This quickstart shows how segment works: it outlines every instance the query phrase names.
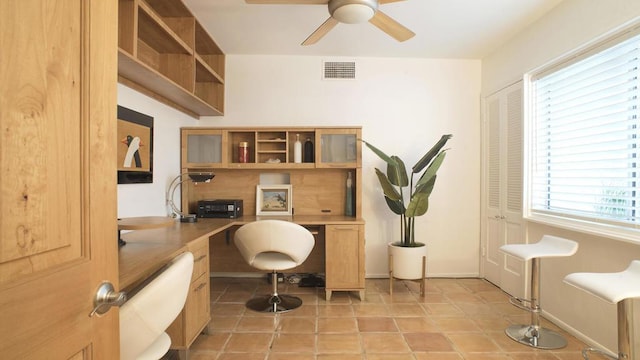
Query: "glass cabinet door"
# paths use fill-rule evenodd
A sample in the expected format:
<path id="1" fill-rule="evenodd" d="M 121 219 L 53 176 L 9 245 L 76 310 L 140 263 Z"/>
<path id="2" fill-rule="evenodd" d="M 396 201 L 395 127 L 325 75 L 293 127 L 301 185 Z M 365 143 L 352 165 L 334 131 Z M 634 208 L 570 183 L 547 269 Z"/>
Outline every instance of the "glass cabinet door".
<path id="1" fill-rule="evenodd" d="M 316 129 L 316 167 L 333 167 L 352 168 L 361 167 L 360 158 L 361 142 L 357 140 L 361 137 L 361 129 L 357 128 L 343 129 L 337 128 L 335 129 Z"/>
<path id="2" fill-rule="evenodd" d="M 227 161 L 226 135 L 222 130 L 200 129 L 182 129 L 182 135 L 181 139 L 182 145 L 182 168 L 218 168 L 226 166 Z"/>

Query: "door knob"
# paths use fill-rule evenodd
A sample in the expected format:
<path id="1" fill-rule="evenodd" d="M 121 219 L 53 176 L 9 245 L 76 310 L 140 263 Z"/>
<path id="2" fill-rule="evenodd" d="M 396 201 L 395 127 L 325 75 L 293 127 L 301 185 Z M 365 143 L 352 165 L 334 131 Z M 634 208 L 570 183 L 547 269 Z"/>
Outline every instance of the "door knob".
<path id="1" fill-rule="evenodd" d="M 105 313 L 113 306 L 121 306 L 125 302 L 127 297 L 125 292 L 116 292 L 113 286 L 110 282 L 104 282 L 99 287 L 94 298 L 94 307 L 92 311 L 89 315 L 91 317 L 96 314 L 101 315 Z"/>

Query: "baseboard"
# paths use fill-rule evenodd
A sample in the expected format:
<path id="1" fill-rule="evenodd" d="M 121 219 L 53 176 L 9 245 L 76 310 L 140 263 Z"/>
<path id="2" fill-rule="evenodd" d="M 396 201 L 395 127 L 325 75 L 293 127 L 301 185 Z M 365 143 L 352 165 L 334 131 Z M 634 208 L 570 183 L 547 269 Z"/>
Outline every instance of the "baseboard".
<path id="1" fill-rule="evenodd" d="M 434 278 L 481 278 L 478 273 L 441 273 L 437 274 L 427 274 L 427 279 Z M 389 279 L 389 273 L 385 273 L 383 274 L 367 274 L 364 278 L 371 279 Z"/>
<path id="2" fill-rule="evenodd" d="M 541 312 L 542 316 L 570 334 L 586 344 L 590 347 L 599 349 L 603 351 L 614 358 L 617 358 L 618 354 L 606 348 L 601 344 L 566 323 L 562 321 L 558 318 L 547 312 L 543 309 Z"/>

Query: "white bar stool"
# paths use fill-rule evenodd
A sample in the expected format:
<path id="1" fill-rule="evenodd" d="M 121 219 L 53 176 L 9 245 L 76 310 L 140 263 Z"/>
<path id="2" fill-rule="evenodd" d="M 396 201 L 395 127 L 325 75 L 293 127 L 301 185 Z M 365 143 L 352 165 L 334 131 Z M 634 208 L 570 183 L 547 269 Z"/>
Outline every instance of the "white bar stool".
<path id="1" fill-rule="evenodd" d="M 571 285 L 612 304 L 617 304 L 618 340 L 618 357 L 613 359 L 628 360 L 638 360 L 638 355 L 634 349 L 632 341 L 633 339 L 633 298 L 640 298 L 640 260 L 633 260 L 625 271 L 613 273 L 573 273 L 568 275 L 564 278 L 564 282 Z M 600 353 L 610 357 L 601 350 L 592 348 L 585 348 L 582 353 L 584 359 L 589 359 L 588 354 L 590 352 Z"/>
<path id="2" fill-rule="evenodd" d="M 505 329 L 505 333 L 512 339 L 522 344 L 536 348 L 543 349 L 556 349 L 565 347 L 567 342 L 562 335 L 549 329 L 540 326 L 540 314 L 541 310 L 539 306 L 540 280 L 540 259 L 542 258 L 571 256 L 577 252 L 578 244 L 574 241 L 558 237 L 548 235 L 544 235 L 539 242 L 530 244 L 510 244 L 501 246 L 500 251 L 525 261 L 531 260 L 531 299 L 522 299 L 514 297 L 510 298 L 511 303 L 516 306 L 531 313 L 531 323 L 513 325 Z M 525 302 L 530 306 L 524 306 Z"/>

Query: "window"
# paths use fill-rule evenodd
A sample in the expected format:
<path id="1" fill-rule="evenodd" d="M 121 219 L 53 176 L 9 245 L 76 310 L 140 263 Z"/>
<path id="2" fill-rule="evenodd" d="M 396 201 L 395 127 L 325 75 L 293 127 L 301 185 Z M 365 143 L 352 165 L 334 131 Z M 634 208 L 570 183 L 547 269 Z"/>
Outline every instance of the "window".
<path id="1" fill-rule="evenodd" d="M 599 234 L 633 232 L 640 230 L 640 108 L 640 31 L 636 28 L 584 51 L 567 60 L 560 62 L 528 76 L 529 122 L 529 140 L 528 215 L 533 218 L 564 222 L 573 227 L 587 227 Z"/>

